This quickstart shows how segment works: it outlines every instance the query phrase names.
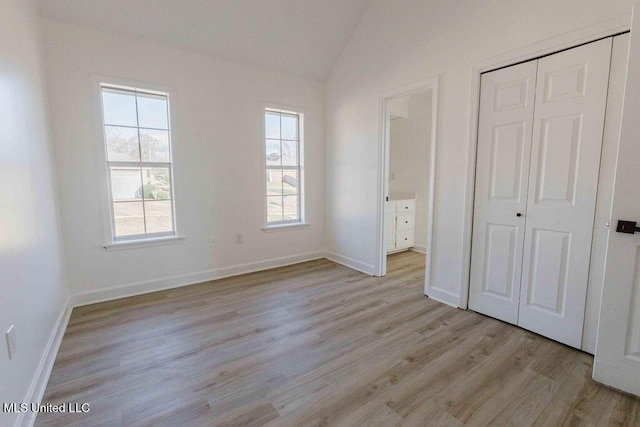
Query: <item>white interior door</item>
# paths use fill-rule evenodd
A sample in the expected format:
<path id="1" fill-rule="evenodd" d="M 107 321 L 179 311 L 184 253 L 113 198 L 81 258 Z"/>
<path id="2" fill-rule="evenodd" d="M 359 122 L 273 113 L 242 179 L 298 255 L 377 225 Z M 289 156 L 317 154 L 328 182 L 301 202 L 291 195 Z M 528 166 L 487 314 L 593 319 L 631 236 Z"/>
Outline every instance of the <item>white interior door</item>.
<path id="1" fill-rule="evenodd" d="M 538 67 L 525 236 L 522 278 L 518 325 L 577 348 L 581 347 L 599 170 L 603 133 L 612 39 L 608 38 L 542 58 L 538 62 Z"/>
<path id="2" fill-rule="evenodd" d="M 483 74 L 481 78 L 481 87 L 474 214 L 472 256 L 469 307 L 474 310 L 511 323 L 517 323 L 524 233 L 531 142 L 537 61 L 529 62 Z"/>
<path id="3" fill-rule="evenodd" d="M 616 232 L 619 220 L 640 221 L 640 144 L 638 139 L 640 134 L 640 45 L 640 7 L 637 3 L 634 8 L 629 54 L 623 115 L 613 200 L 611 230 L 609 235 L 604 287 L 603 291 L 594 367 L 594 379 L 608 385 L 636 395 L 640 395 L 640 233 L 631 234 Z"/>

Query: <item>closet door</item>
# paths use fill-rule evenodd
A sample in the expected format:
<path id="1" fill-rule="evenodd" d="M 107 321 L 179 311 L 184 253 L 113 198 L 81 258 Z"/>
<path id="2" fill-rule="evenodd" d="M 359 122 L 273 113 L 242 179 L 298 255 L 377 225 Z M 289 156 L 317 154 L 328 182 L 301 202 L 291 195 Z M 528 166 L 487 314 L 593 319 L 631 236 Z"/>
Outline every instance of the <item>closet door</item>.
<path id="1" fill-rule="evenodd" d="M 538 62 L 535 109 L 526 221 L 526 228 L 518 325 L 569 345 L 580 348 L 583 327 L 596 197 L 603 132 L 612 38 L 609 38 L 542 58 Z"/>
<path id="2" fill-rule="evenodd" d="M 483 74 L 481 78 L 481 87 L 474 214 L 471 275 L 469 308 L 510 323 L 517 323 L 523 250 L 523 244 L 532 128 L 537 61 L 530 61 L 525 63 Z"/>

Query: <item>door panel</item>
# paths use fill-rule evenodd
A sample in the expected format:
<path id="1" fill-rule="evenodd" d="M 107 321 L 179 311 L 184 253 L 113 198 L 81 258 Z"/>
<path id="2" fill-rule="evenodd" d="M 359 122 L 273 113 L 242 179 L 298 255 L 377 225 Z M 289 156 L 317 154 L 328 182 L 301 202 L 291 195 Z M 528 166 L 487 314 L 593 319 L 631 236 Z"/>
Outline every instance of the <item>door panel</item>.
<path id="1" fill-rule="evenodd" d="M 544 102 L 549 103 L 584 97 L 586 94 L 586 80 L 587 62 L 554 71 L 547 72 L 544 77 Z"/>
<path id="2" fill-rule="evenodd" d="M 580 349 L 582 336 L 599 168 L 602 143 L 612 38 L 608 38 L 539 59 L 538 66 L 526 223 L 521 293 L 518 325 Z"/>
<path id="3" fill-rule="evenodd" d="M 517 227 L 494 224 L 487 224 L 484 274 L 483 283 L 483 293 L 497 296 L 508 301 L 512 301 L 514 288 L 518 280 L 515 276 L 514 266 L 516 265 L 515 258 L 517 255 Z M 503 260 L 506 255 L 507 259 Z"/>
<path id="4" fill-rule="evenodd" d="M 640 133 L 640 46 L 640 7 L 637 3 L 634 7 L 630 44 L 620 141 L 619 146 L 613 200 L 611 230 L 609 234 L 606 265 L 594 366 L 594 379 L 611 386 L 636 395 L 640 395 L 640 233 L 626 234 L 616 232 L 617 220 L 627 220 L 640 222 L 640 198 L 637 193 L 640 186 L 640 169 L 638 165 L 640 158 L 640 145 L 637 140 Z"/>
<path id="5" fill-rule="evenodd" d="M 553 202 L 568 203 L 573 205 L 575 201 L 575 189 L 577 177 L 577 159 L 581 141 L 580 134 L 582 127 L 582 114 L 570 115 L 550 118 L 541 120 L 541 138 L 537 179 L 536 186 L 536 203 Z"/>
<path id="6" fill-rule="evenodd" d="M 559 316 L 564 314 L 566 292 L 569 267 L 568 263 L 571 244 L 571 235 L 567 233 L 546 230 L 532 229 L 533 243 L 530 264 L 531 277 L 529 289 L 526 297 L 528 306 Z"/>
<path id="7" fill-rule="evenodd" d="M 525 141 L 524 135 L 525 131 L 525 122 L 504 125 L 495 127 L 492 142 L 491 152 L 490 179 L 490 200 L 499 199 L 516 202 L 520 199 L 522 172 L 523 165 L 522 162 L 523 145 Z"/>
<path id="8" fill-rule="evenodd" d="M 515 216 L 519 212 L 524 214 L 526 207 L 537 61 L 529 62 L 484 74 L 481 78 L 481 88 L 476 179 L 476 192 L 474 208 L 473 240 L 469 308 L 511 323 L 517 323 L 524 230 L 524 217 Z"/>

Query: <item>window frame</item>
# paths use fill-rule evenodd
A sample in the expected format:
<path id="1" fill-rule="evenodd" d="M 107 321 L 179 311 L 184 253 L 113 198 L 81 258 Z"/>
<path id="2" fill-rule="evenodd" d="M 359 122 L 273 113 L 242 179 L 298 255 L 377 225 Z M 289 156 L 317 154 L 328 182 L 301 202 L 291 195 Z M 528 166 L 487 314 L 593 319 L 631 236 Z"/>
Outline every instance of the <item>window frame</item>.
<path id="1" fill-rule="evenodd" d="M 305 119 L 306 113 L 303 108 L 274 104 L 267 104 L 263 104 L 261 112 L 262 116 L 262 156 L 263 204 L 263 218 L 264 222 L 263 231 L 271 231 L 282 230 L 308 226 L 306 215 L 305 172 L 305 148 Z M 283 166 L 267 165 L 266 150 L 267 135 L 266 134 L 266 116 L 269 111 L 279 113 L 294 115 L 298 116 L 297 166 Z M 295 220 L 287 220 L 270 222 L 268 219 L 268 207 L 267 184 L 266 174 L 270 170 L 292 170 L 294 169 L 298 171 L 298 208 L 299 218 Z"/>
<path id="2" fill-rule="evenodd" d="M 116 78 L 94 75 L 92 79 L 94 91 L 96 130 L 96 139 L 100 145 L 98 158 L 101 164 L 98 170 L 102 171 L 99 186 L 102 191 L 98 191 L 101 199 L 101 213 L 104 225 L 104 239 L 106 243 L 102 245 L 107 251 L 178 243 L 186 237 L 179 234 L 178 217 L 178 195 L 180 191 L 176 183 L 176 153 L 174 93 L 172 88 Z M 143 162 L 141 158 L 139 162 L 109 161 L 106 139 L 102 93 L 104 88 L 166 97 L 168 113 L 169 153 L 169 162 Z M 114 205 L 111 178 L 111 167 L 135 167 L 144 168 L 157 166 L 169 168 L 169 180 L 171 187 L 171 207 L 173 231 L 155 233 L 149 233 L 121 236 L 116 236 Z M 139 123 L 134 129 L 140 130 Z"/>

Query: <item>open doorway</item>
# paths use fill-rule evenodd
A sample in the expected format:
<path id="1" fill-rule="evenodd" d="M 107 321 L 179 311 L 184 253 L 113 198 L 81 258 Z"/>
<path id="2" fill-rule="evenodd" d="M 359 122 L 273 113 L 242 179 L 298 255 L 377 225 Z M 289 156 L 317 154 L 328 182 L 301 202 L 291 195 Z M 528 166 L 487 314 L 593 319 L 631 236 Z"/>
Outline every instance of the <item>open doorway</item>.
<path id="1" fill-rule="evenodd" d="M 429 281 L 434 192 L 436 119 L 437 115 L 437 77 L 410 87 L 398 90 L 382 98 L 382 150 L 384 161 L 381 167 L 381 196 L 379 238 L 379 250 L 380 258 L 378 272 L 380 276 L 386 275 L 388 257 L 402 257 L 402 253 L 410 251 L 425 255 L 426 281 Z"/>

